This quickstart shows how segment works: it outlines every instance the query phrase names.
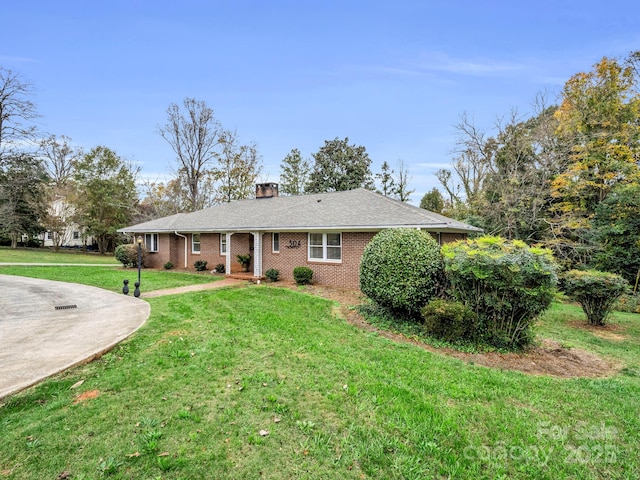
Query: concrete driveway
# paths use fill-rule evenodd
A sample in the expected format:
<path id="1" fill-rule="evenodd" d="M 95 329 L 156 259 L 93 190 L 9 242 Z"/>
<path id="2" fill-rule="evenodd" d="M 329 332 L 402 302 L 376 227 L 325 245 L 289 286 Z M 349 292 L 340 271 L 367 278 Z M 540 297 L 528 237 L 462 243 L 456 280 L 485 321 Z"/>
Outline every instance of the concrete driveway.
<path id="1" fill-rule="evenodd" d="M 35 384 L 44 379 L 71 367 L 97 358 L 137 330 L 146 320 L 150 313 L 150 305 L 143 300 L 93 287 L 75 284 L 7 275 L 0 275 L 0 399 Z"/>

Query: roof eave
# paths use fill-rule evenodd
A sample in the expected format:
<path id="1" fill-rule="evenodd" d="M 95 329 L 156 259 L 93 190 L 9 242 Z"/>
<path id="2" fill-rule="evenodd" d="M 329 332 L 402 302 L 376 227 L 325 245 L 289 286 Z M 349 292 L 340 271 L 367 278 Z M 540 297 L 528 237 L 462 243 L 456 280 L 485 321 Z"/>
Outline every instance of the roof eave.
<path id="1" fill-rule="evenodd" d="M 452 225 L 445 223 L 436 223 L 432 224 L 413 224 L 393 225 L 389 224 L 379 225 L 318 225 L 296 226 L 257 226 L 251 227 L 243 226 L 239 226 L 220 228 L 201 228 L 177 229 L 173 228 L 169 229 L 164 228 L 151 230 L 142 228 L 128 227 L 117 231 L 125 234 L 134 233 L 173 233 L 177 231 L 183 233 L 214 233 L 251 232 L 259 231 L 296 232 L 319 231 L 378 231 L 391 228 L 404 228 L 421 229 L 431 231 L 438 231 L 452 233 L 469 233 L 482 232 L 483 230 L 479 228 L 471 226 L 465 227 Z"/>

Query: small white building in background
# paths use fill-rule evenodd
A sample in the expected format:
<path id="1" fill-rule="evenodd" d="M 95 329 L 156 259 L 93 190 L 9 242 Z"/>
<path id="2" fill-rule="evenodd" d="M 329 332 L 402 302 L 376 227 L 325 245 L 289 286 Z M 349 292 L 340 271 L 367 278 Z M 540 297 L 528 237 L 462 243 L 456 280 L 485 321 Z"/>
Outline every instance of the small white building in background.
<path id="1" fill-rule="evenodd" d="M 85 230 L 72 220 L 76 209 L 62 196 L 58 196 L 51 204 L 49 211 L 49 215 L 59 220 L 61 227 L 58 233 L 51 231 L 41 233 L 40 238 L 44 247 L 54 247 L 56 243 L 55 235 L 59 235 L 58 243 L 60 247 L 71 248 L 83 248 L 93 245 L 94 241 L 93 237 L 86 235 Z"/>

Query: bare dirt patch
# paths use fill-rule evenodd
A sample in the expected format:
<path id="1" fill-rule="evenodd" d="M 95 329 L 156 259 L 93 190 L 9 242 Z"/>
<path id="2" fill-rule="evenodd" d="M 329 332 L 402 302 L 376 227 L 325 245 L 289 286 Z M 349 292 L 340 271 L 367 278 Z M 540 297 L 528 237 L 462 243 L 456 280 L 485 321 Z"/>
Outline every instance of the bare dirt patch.
<path id="1" fill-rule="evenodd" d="M 466 361 L 493 368 L 513 370 L 535 375 L 548 375 L 565 378 L 588 377 L 603 377 L 611 375 L 616 371 L 615 366 L 596 355 L 585 350 L 574 348 L 566 348 L 557 342 L 550 339 L 543 339 L 540 345 L 524 353 L 504 353 L 492 352 L 471 354 L 462 352 L 446 352 L 446 354 Z"/>
<path id="2" fill-rule="evenodd" d="M 614 324 L 608 324 L 601 326 L 592 325 L 584 321 L 572 321 L 568 324 L 574 328 L 588 331 L 594 335 L 604 339 L 610 340 L 621 341 L 626 340 L 627 337 L 619 333 L 614 332 L 620 332 L 624 330 L 621 326 Z"/>
<path id="3" fill-rule="evenodd" d="M 100 394 L 100 390 L 89 390 L 75 397 L 73 404 L 76 405 L 80 403 L 97 398 Z"/>
<path id="4" fill-rule="evenodd" d="M 361 292 L 354 290 L 325 287 L 312 285 L 306 286 L 304 291 L 339 303 L 341 315 L 354 325 L 370 331 L 375 331 L 380 335 L 395 341 L 411 343 L 433 352 L 446 355 L 460 359 L 466 362 L 497 369 L 512 370 L 534 375 L 546 375 L 564 378 L 591 377 L 604 377 L 613 375 L 620 367 L 588 351 L 576 348 L 566 348 L 551 339 L 543 339 L 539 345 L 524 353 L 500 353 L 496 352 L 476 353 L 468 353 L 446 348 L 437 348 L 392 332 L 379 330 L 371 325 L 352 307 L 363 303 L 364 297 Z M 595 326 L 599 333 L 606 332 L 607 335 L 618 335 L 610 332 L 615 326 L 608 326 L 604 329 Z M 580 328 L 591 327 L 586 324 L 581 324 Z M 292 285 L 287 285 L 292 288 L 298 288 Z"/>

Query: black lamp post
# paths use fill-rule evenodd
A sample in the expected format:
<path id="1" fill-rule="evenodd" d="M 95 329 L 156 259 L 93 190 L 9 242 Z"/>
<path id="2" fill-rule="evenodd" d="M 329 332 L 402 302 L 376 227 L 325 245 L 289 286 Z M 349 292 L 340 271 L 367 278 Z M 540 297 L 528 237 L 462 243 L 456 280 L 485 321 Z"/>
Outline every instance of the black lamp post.
<path id="1" fill-rule="evenodd" d="M 134 284 L 135 286 L 134 294 L 135 298 L 140 296 L 141 273 L 141 260 L 142 246 L 143 240 L 142 236 L 138 236 L 137 238 L 138 254 L 138 279 L 136 283 Z"/>

